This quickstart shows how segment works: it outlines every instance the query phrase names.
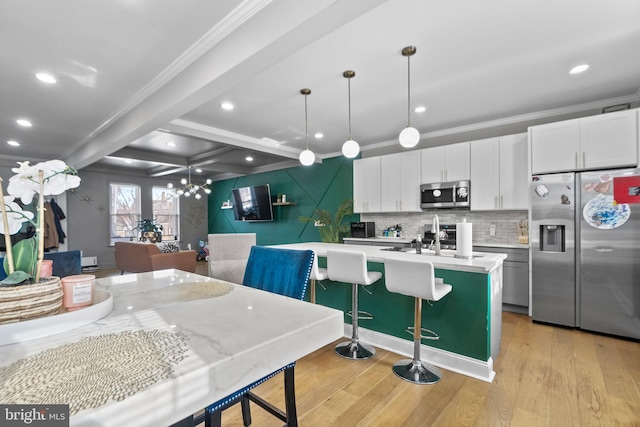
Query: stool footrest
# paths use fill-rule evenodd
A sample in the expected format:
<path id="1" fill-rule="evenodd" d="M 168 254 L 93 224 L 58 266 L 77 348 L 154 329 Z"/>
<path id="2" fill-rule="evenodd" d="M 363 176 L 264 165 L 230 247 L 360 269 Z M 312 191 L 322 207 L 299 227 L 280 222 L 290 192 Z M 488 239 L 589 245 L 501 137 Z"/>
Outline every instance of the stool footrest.
<path id="1" fill-rule="evenodd" d="M 421 328 L 421 333 L 420 338 L 422 339 L 435 340 L 439 340 L 440 336 L 435 332 L 431 330 L 425 328 Z M 410 334 L 413 335 L 415 330 L 416 329 L 412 326 L 408 327 L 405 331 Z M 422 335 L 422 333 L 426 333 L 430 335 Z"/>
<path id="2" fill-rule="evenodd" d="M 364 311 L 358 311 L 358 319 L 361 320 L 371 320 L 373 319 L 373 315 L 371 313 Z M 353 312 L 354 311 L 350 310 L 346 313 L 349 317 L 353 317 Z"/>

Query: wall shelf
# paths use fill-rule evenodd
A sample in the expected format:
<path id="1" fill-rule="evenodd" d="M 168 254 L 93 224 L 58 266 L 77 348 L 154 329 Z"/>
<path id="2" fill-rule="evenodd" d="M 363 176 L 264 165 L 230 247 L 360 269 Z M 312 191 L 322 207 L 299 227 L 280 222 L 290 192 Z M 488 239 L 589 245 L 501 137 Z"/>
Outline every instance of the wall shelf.
<path id="1" fill-rule="evenodd" d="M 285 206 L 296 205 L 296 203 L 294 202 L 275 202 L 271 204 L 274 206 Z"/>

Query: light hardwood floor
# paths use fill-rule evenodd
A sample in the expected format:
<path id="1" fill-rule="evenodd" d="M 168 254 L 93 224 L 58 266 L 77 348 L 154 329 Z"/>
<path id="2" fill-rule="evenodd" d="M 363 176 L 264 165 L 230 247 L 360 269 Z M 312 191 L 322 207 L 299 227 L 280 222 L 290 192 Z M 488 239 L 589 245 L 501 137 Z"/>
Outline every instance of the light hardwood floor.
<path id="1" fill-rule="evenodd" d="M 296 368 L 296 393 L 299 425 L 303 427 L 332 426 L 385 426 L 515 426 L 640 426 L 640 343 L 582 331 L 533 323 L 528 316 L 504 312 L 500 354 L 494 362 L 495 380 L 488 383 L 444 370 L 442 380 L 434 385 L 415 385 L 399 379 L 391 371 L 391 366 L 402 356 L 380 349 L 372 359 L 361 361 L 344 360 L 333 353 L 335 342 L 298 361 Z M 279 375 L 258 387 L 256 393 L 283 408 L 282 376 Z M 282 426 L 281 422 L 252 404 L 253 426 Z M 223 413 L 224 427 L 242 426 L 241 410 L 237 405 Z M 206 263 L 198 263 L 198 273 L 206 275 Z M 118 272 L 105 271 L 97 275 L 101 277 Z"/>

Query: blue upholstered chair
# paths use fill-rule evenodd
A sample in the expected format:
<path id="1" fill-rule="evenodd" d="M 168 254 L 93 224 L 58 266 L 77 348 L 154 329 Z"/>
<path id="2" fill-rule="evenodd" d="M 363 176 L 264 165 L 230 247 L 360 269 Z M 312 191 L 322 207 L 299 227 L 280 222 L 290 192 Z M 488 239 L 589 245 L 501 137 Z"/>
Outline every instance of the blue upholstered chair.
<path id="1" fill-rule="evenodd" d="M 243 281 L 244 285 L 298 299 L 303 300 L 308 285 L 315 255 L 312 250 L 292 250 L 253 246 L 250 253 Z M 295 361 L 229 396 L 207 407 L 205 411 L 205 426 L 221 426 L 221 411 L 241 401 L 244 425 L 249 426 L 251 422 L 250 406 L 248 402 L 252 401 L 283 421 L 290 427 L 298 427 L 295 400 L 294 371 Z M 284 370 L 284 382 L 286 413 L 275 407 L 251 392 L 253 388 Z"/>

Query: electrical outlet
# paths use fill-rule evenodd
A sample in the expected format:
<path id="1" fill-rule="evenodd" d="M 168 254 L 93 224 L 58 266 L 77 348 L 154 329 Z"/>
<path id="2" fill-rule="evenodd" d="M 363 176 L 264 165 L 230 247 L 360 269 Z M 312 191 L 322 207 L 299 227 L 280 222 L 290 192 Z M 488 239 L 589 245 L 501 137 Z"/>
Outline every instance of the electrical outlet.
<path id="1" fill-rule="evenodd" d="M 495 236 L 496 232 L 496 226 L 495 224 L 491 224 L 490 226 L 489 233 L 490 236 Z"/>

